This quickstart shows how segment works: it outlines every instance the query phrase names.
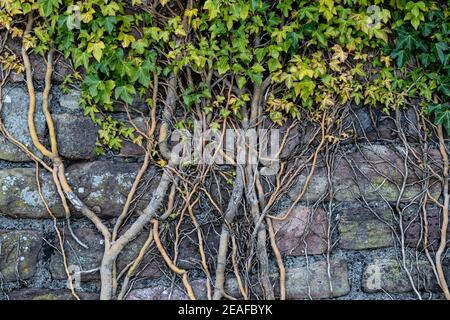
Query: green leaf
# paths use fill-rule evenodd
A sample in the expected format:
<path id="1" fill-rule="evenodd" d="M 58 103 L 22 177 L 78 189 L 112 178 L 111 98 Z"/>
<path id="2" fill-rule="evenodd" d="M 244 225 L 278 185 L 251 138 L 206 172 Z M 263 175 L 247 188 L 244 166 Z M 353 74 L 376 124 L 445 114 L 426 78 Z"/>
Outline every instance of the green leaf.
<path id="1" fill-rule="evenodd" d="M 209 19 L 210 20 L 214 19 L 218 14 L 219 12 L 219 7 L 216 2 L 217 1 L 211 0 L 206 0 L 203 6 L 203 9 L 207 10 Z"/>
<path id="2" fill-rule="evenodd" d="M 447 110 L 439 112 L 436 113 L 435 124 L 440 125 L 441 125 L 446 129 L 449 134 L 450 132 L 450 109 L 447 109 Z"/>
<path id="3" fill-rule="evenodd" d="M 255 63 L 251 68 L 252 71 L 257 74 L 260 74 L 265 71 L 264 67 L 260 64 L 259 63 Z"/>
<path id="4" fill-rule="evenodd" d="M 417 29 L 420 24 L 420 19 L 418 18 L 412 18 L 411 21 L 411 23 L 416 30 L 417 30 Z"/>
<path id="5" fill-rule="evenodd" d="M 442 80 L 438 88 L 439 91 L 448 97 L 450 97 L 450 77 L 445 77 L 444 80 Z"/>
<path id="6" fill-rule="evenodd" d="M 271 58 L 267 63 L 269 70 L 271 73 L 281 68 L 282 66 L 278 59 L 272 58 Z"/>
<path id="7" fill-rule="evenodd" d="M 396 60 L 397 64 L 397 65 L 399 68 L 403 67 L 403 66 L 407 59 L 407 55 L 405 51 L 406 50 L 395 50 L 391 53 L 391 57 Z"/>
<path id="8" fill-rule="evenodd" d="M 419 60 L 423 66 L 428 67 L 432 62 L 433 55 L 426 53 L 422 53 L 418 56 Z"/>
<path id="9" fill-rule="evenodd" d="M 260 8 L 261 6 L 261 0 L 251 0 L 251 9 L 253 12 Z"/>
<path id="10" fill-rule="evenodd" d="M 133 100 L 133 96 L 136 92 L 134 87 L 131 85 L 126 85 L 122 86 L 116 87 L 115 92 L 115 97 L 116 99 L 120 98 L 121 99 L 125 102 L 129 104 L 132 104 Z"/>
<path id="11" fill-rule="evenodd" d="M 99 94 L 96 100 L 98 102 L 100 102 L 104 104 L 110 104 L 111 102 L 111 98 L 112 90 L 114 89 L 115 85 L 115 81 L 113 80 L 108 80 L 104 82 L 100 81 L 98 85 L 98 88 Z"/>
<path id="12" fill-rule="evenodd" d="M 143 68 L 137 68 L 136 72 L 134 76 L 131 80 L 133 82 L 137 81 L 142 85 L 147 88 L 148 88 L 151 78 L 150 80 L 150 75 L 148 71 Z"/>
<path id="13" fill-rule="evenodd" d="M 88 44 L 87 51 L 87 52 L 92 53 L 95 59 L 99 62 L 100 62 L 102 56 L 103 50 L 104 48 L 105 50 L 105 43 L 104 45 L 103 41 L 98 41 L 100 42 L 92 43 L 92 42 Z"/>
<path id="14" fill-rule="evenodd" d="M 226 73 L 230 68 L 228 61 L 228 57 L 224 56 L 222 56 L 219 60 L 217 64 L 217 69 L 219 74 L 221 75 Z"/>
<path id="15" fill-rule="evenodd" d="M 247 82 L 247 79 L 243 76 L 239 77 L 238 76 L 237 84 L 239 89 L 242 89 Z"/>
<path id="16" fill-rule="evenodd" d="M 255 50 L 255 55 L 257 59 L 258 62 L 260 63 L 263 59 L 267 52 L 267 49 L 265 48 L 259 48 Z"/>
<path id="17" fill-rule="evenodd" d="M 243 20 L 247 19 L 249 11 L 249 6 L 248 4 L 244 4 L 239 7 L 240 11 L 240 18 Z"/>
<path id="18" fill-rule="evenodd" d="M 445 65 L 446 64 L 447 56 L 445 52 L 448 50 L 448 44 L 444 42 L 439 42 L 435 44 L 435 48 L 440 61 L 441 61 L 441 63 Z"/>
<path id="19" fill-rule="evenodd" d="M 100 81 L 97 75 L 87 75 L 83 82 L 83 86 L 88 90 L 90 95 L 93 97 L 97 96 L 98 92 L 97 88 L 99 84 Z"/>
<path id="20" fill-rule="evenodd" d="M 74 65 L 76 69 L 81 66 L 84 66 L 85 69 L 87 69 L 89 64 L 89 59 L 90 55 L 87 51 L 83 51 L 82 53 L 75 55 L 74 61 Z"/>
<path id="21" fill-rule="evenodd" d="M 271 111 L 269 115 L 269 116 L 273 123 L 280 125 L 284 124 L 283 123 L 283 117 L 281 113 L 282 112 L 276 111 Z"/>
<path id="22" fill-rule="evenodd" d="M 416 40 L 412 35 L 408 34 L 408 35 L 399 38 L 397 43 L 397 47 L 403 49 L 414 50 L 416 46 Z"/>
<path id="23" fill-rule="evenodd" d="M 57 14 L 53 12 L 54 10 L 54 9 L 58 8 L 60 1 L 61 0 L 38 0 L 39 7 L 44 16 L 49 17 L 52 13 Z"/>
<path id="24" fill-rule="evenodd" d="M 109 16 L 104 18 L 104 24 L 105 28 L 110 35 L 114 29 L 115 25 L 117 22 L 117 18 L 114 16 Z"/>
<path id="25" fill-rule="evenodd" d="M 144 54 L 145 50 L 147 46 L 147 44 L 146 40 L 142 39 L 140 39 L 132 43 L 132 49 L 136 51 L 136 53 L 140 55 Z"/>

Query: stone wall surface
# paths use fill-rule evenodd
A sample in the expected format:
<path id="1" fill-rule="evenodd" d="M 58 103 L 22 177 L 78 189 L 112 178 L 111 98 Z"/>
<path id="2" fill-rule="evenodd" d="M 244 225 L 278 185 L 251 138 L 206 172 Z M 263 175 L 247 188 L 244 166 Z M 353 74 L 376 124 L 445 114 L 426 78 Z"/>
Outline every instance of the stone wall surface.
<path id="1" fill-rule="evenodd" d="M 350 141 L 336 160 L 332 176 L 327 172 L 324 159 L 320 159 L 305 194 L 286 219 L 273 222 L 277 242 L 286 266 L 286 294 L 289 299 L 417 299 L 415 290 L 427 297 L 442 299 L 436 281 L 421 247 L 423 240 L 421 233 L 421 203 L 413 203 L 423 192 L 421 174 L 412 167 L 406 176 L 403 158 L 405 151 L 400 145 L 384 144 L 382 138 L 393 139 L 391 125 L 387 119 L 374 126 L 363 110 L 357 109 L 353 116 L 358 117 L 361 128 L 355 130 L 365 130 L 371 143 L 355 145 Z M 24 154 L 1 136 L 0 147 L 0 299 L 72 299 L 66 285 L 66 274 L 53 223 L 39 194 L 34 163 Z M 83 117 L 78 105 L 79 93 L 75 90 L 63 95 L 56 85 L 52 92 L 51 106 L 55 121 L 61 155 L 67 163 L 66 170 L 68 179 L 78 196 L 103 219 L 112 224 L 119 215 L 142 161 L 142 151 L 128 141 L 118 156 L 96 156 L 94 151 L 97 137 L 97 128 L 89 118 Z M 82 270 L 78 290 L 82 299 L 97 299 L 99 287 L 99 266 L 103 252 L 103 240 L 99 233 L 72 208 L 72 232 L 89 247 L 85 249 L 72 238 L 64 219 L 58 221 L 66 246 L 67 264 Z M 154 248 L 146 253 L 139 272 L 139 281 L 135 281 L 126 299 L 135 300 L 187 299 L 181 284 L 172 282 L 172 275 Z M 9 132 L 26 146 L 33 149 L 26 125 L 27 93 L 21 78 L 4 88 L 2 117 Z M 178 249 L 180 266 L 189 270 L 194 291 L 199 298 L 207 299 L 206 278 L 201 269 L 196 233 L 192 225 L 181 225 L 182 235 Z M 50 174 L 42 168 L 39 172 L 42 192 L 56 217 L 64 217 L 64 212 Z M 220 229 L 217 219 L 205 219 L 199 221 L 208 246 L 206 252 L 208 263 L 214 265 Z M 161 170 L 151 166 L 143 178 L 143 186 L 139 191 L 142 196 L 135 205 L 138 213 L 146 206 L 161 176 Z M 283 215 L 297 198 L 312 168 L 306 165 L 283 201 L 271 214 Z M 117 269 L 122 270 L 137 256 L 148 235 L 144 231 L 118 258 Z M 428 242 L 436 250 L 439 239 L 440 210 L 431 204 L 427 209 L 430 226 Z M 42 142 L 46 138 L 47 130 L 43 114 L 39 111 L 36 117 L 36 127 Z M 227 292 L 236 297 L 241 296 L 235 279 L 230 272 L 226 285 Z M 304 128 L 297 128 L 286 148 L 293 148 L 301 142 L 299 132 L 309 132 Z M 278 275 L 275 261 L 271 258 L 271 279 L 278 296 Z M 441 192 L 440 184 L 432 181 L 429 189 L 430 195 L 438 198 Z M 436 166 L 440 165 L 439 153 L 436 148 L 430 148 L 429 155 Z M 212 195 L 220 207 L 226 206 L 227 199 Z M 445 260 L 445 270 L 450 277 L 450 263 Z M 255 297 L 260 293 L 256 287 L 251 289 Z M 143 123 L 143 118 L 136 116 L 136 124 Z M 199 212 L 199 217 L 208 216 L 208 211 Z M 404 227 L 404 240 L 399 230 L 399 225 Z M 290 153 L 283 153 L 282 158 L 290 158 Z M 333 186 L 333 195 L 329 191 L 330 180 Z M 402 261 L 402 249 L 406 255 L 406 261 Z M 42 92 L 37 92 L 38 106 Z M 229 190 L 229 186 L 224 185 L 220 187 Z M 408 138 L 415 141 L 412 133 Z"/>

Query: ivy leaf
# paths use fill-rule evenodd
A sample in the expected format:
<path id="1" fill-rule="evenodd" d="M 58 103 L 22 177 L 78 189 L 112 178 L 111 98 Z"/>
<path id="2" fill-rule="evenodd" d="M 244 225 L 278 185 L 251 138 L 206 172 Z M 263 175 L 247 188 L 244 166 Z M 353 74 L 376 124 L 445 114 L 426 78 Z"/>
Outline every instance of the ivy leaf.
<path id="1" fill-rule="evenodd" d="M 396 60 L 397 64 L 397 65 L 399 68 L 403 67 L 404 64 L 407 59 L 408 56 L 405 50 L 395 50 L 391 53 L 391 57 Z"/>
<path id="2" fill-rule="evenodd" d="M 74 58 L 74 63 L 75 69 L 76 69 L 81 66 L 84 66 L 85 69 L 87 69 L 89 64 L 89 59 L 90 55 L 87 51 L 79 52 L 81 50 L 76 50 L 77 52 L 75 52 L 73 56 Z"/>
<path id="3" fill-rule="evenodd" d="M 127 61 L 117 67 L 119 67 L 118 70 L 123 78 L 126 74 L 130 80 L 134 78 L 137 72 L 137 69 L 131 61 Z"/>
<path id="4" fill-rule="evenodd" d="M 210 20 L 214 19 L 218 14 L 219 12 L 219 7 L 215 2 L 214 0 L 206 0 L 204 4 L 203 9 L 207 10 L 209 19 Z"/>
<path id="5" fill-rule="evenodd" d="M 247 79 L 243 76 L 242 76 L 238 78 L 237 83 L 239 89 L 242 89 L 247 82 Z"/>
<path id="6" fill-rule="evenodd" d="M 114 16 L 107 16 L 109 17 L 105 17 L 103 24 L 106 29 L 106 30 L 110 35 L 114 29 L 115 25 L 117 22 L 117 18 Z"/>
<path id="7" fill-rule="evenodd" d="M 140 39 L 132 43 L 132 49 L 136 51 L 136 53 L 140 55 L 144 54 L 146 48 L 148 44 L 147 43 L 144 39 Z"/>
<path id="8" fill-rule="evenodd" d="M 421 29 L 422 35 L 426 37 L 430 36 L 433 32 L 433 30 L 437 27 L 437 23 L 434 21 L 429 21 L 429 22 L 422 24 Z"/>
<path id="9" fill-rule="evenodd" d="M 112 1 L 106 5 L 101 6 L 101 9 L 103 16 L 115 16 L 117 11 L 121 10 L 120 9 L 120 7 L 116 2 Z"/>
<path id="10" fill-rule="evenodd" d="M 446 129 L 449 134 L 450 132 L 450 108 L 448 104 L 449 103 L 446 104 L 447 108 L 446 109 L 442 108 L 442 110 L 438 111 L 436 114 L 435 120 L 435 124 L 440 125 L 441 125 Z"/>
<path id="11" fill-rule="evenodd" d="M 127 84 L 129 85 L 127 85 L 116 87 L 115 92 L 115 97 L 116 99 L 120 98 L 121 99 L 125 102 L 129 104 L 132 104 L 133 100 L 133 95 L 136 94 L 135 88 L 131 85 Z"/>
<path id="12" fill-rule="evenodd" d="M 348 53 L 344 52 L 344 51 L 341 46 L 337 45 L 336 45 L 331 49 L 335 52 L 334 55 L 332 57 L 333 60 L 340 60 L 338 61 L 343 62 L 347 59 Z"/>
<path id="13" fill-rule="evenodd" d="M 87 48 L 87 52 L 92 53 L 95 59 L 99 62 L 100 62 L 102 55 L 103 50 L 105 47 L 105 43 L 104 45 L 103 41 L 100 41 L 96 43 L 89 43 Z"/>
<path id="14" fill-rule="evenodd" d="M 269 115 L 269 116 L 273 123 L 274 123 L 281 126 L 283 123 L 283 115 L 278 111 L 271 111 Z"/>
<path id="15" fill-rule="evenodd" d="M 281 13 L 282 11 L 284 17 L 288 17 L 291 10 L 292 9 L 291 4 L 292 1 L 280 1 L 277 6 L 277 9 L 281 10 Z"/>
<path id="16" fill-rule="evenodd" d="M 448 57 L 444 52 L 448 50 L 448 46 L 447 43 L 443 42 L 439 42 L 435 44 L 435 48 L 440 61 L 441 61 L 441 63 L 445 65 Z"/>
<path id="17" fill-rule="evenodd" d="M 97 88 L 99 84 L 100 81 L 97 75 L 87 75 L 83 82 L 83 86 L 89 91 L 89 93 L 92 97 L 96 97 L 98 95 L 98 91 Z"/>
<path id="18" fill-rule="evenodd" d="M 257 59 L 258 62 L 261 62 L 266 54 L 267 53 L 267 49 L 265 48 L 259 48 L 255 50 L 255 55 Z"/>
<path id="19" fill-rule="evenodd" d="M 48 17 L 49 16 L 53 13 L 53 10 L 59 6 L 60 0 L 39 0 L 38 2 L 40 9 L 44 15 L 44 16 Z"/>
<path id="20" fill-rule="evenodd" d="M 142 85 L 147 88 L 149 88 L 148 87 L 150 83 L 150 75 L 148 70 L 145 70 L 145 68 L 137 68 L 136 72 L 134 76 L 131 80 L 133 82 L 137 81 Z"/>
<path id="21" fill-rule="evenodd" d="M 417 40 L 414 36 L 413 34 L 408 34 L 410 33 L 405 34 L 403 33 L 399 35 L 399 38 L 397 42 L 397 48 L 402 49 L 407 49 L 411 51 L 418 47 L 417 44 Z"/>
<path id="22" fill-rule="evenodd" d="M 295 95 L 301 97 L 303 101 L 305 101 L 314 93 L 315 83 L 314 81 L 307 79 L 306 79 L 299 82 L 294 82 L 293 86 L 294 88 Z"/>
<path id="23" fill-rule="evenodd" d="M 247 4 L 243 4 L 239 7 L 240 11 L 240 17 L 242 20 L 246 20 L 248 16 L 249 10 L 249 5 Z"/>
<path id="24" fill-rule="evenodd" d="M 260 64 L 259 63 L 255 63 L 251 68 L 251 69 L 254 73 L 259 74 L 265 71 L 264 67 Z"/>
<path id="25" fill-rule="evenodd" d="M 123 48 L 127 48 L 130 44 L 134 42 L 135 40 L 134 36 L 130 34 L 126 34 L 122 32 L 121 32 L 118 37 L 117 39 L 122 41 L 122 44 Z"/>
<path id="26" fill-rule="evenodd" d="M 228 61 L 228 57 L 224 56 L 220 58 L 217 64 L 217 68 L 219 75 L 225 74 L 229 69 L 230 67 Z"/>
<path id="27" fill-rule="evenodd" d="M 113 80 L 108 80 L 104 82 L 103 81 L 99 81 L 98 85 L 98 89 L 99 93 L 97 98 L 96 101 L 99 102 L 99 101 L 104 104 L 110 104 L 111 102 L 110 97 L 111 99 L 112 90 L 114 89 L 115 85 L 115 81 Z"/>
<path id="28" fill-rule="evenodd" d="M 443 81 L 441 81 L 440 86 L 439 84 L 438 90 L 447 96 L 450 97 L 450 77 L 445 77 Z"/>
<path id="29" fill-rule="evenodd" d="M 282 67 L 282 66 L 278 59 L 272 58 L 267 62 L 267 63 L 269 70 L 271 73 L 277 70 Z"/>
<path id="30" fill-rule="evenodd" d="M 418 56 L 419 60 L 423 66 L 428 67 L 433 61 L 433 55 L 426 53 L 422 53 Z"/>
<path id="31" fill-rule="evenodd" d="M 374 34 L 376 38 L 384 40 L 384 42 L 388 43 L 388 38 L 387 31 L 383 29 L 384 30 L 378 29 L 374 29 Z"/>
<path id="32" fill-rule="evenodd" d="M 417 30 L 417 29 L 420 24 L 420 19 L 418 17 L 414 17 L 412 18 L 411 19 L 411 23 L 416 30 Z"/>
<path id="33" fill-rule="evenodd" d="M 262 2 L 261 4 L 261 0 L 251 0 L 251 9 L 253 12 L 257 10 L 259 7 L 260 9 Z"/>
<path id="34" fill-rule="evenodd" d="M 430 104 L 428 107 L 428 113 L 433 113 L 437 112 L 442 108 L 442 104 Z"/>

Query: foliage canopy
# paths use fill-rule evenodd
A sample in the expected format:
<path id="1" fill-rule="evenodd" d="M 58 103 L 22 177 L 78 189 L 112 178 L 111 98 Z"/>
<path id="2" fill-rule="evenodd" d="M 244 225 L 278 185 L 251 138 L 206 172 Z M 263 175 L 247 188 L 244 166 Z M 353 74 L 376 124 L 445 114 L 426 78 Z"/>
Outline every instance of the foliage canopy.
<path id="1" fill-rule="evenodd" d="M 150 95 L 155 77 L 166 78 L 172 75 L 179 77 L 183 105 L 186 110 L 199 107 L 210 117 L 212 127 L 225 118 L 242 119 L 244 109 L 254 88 L 266 81 L 271 83 L 265 97 L 265 108 L 271 120 L 280 125 L 288 118 L 300 119 L 302 108 L 318 115 L 323 110 L 352 102 L 380 107 L 385 112 L 402 107 L 412 98 L 419 98 L 423 111 L 427 112 L 450 132 L 449 19 L 448 3 L 432 1 L 382 0 L 319 0 L 315 1 L 293 0 L 273 1 L 251 0 L 225 0 L 188 1 L 187 9 L 179 13 L 177 1 L 160 0 L 156 11 L 139 0 L 96 0 L 85 2 L 70 0 L 4 0 L 0 5 L 0 27 L 6 29 L 12 37 L 22 37 L 25 45 L 36 54 L 45 55 L 53 45 L 72 61 L 75 72 L 64 80 L 66 85 L 82 80 L 82 104 L 85 115 L 89 115 L 101 128 L 99 134 L 99 150 L 104 147 L 118 150 L 124 137 L 140 144 L 140 139 L 129 126 L 111 116 L 116 107 L 132 105 L 135 100 L 144 101 L 149 108 L 156 108 Z M 31 34 L 23 38 L 25 16 L 34 11 L 37 17 Z M 4 67 L 21 71 L 21 64 L 11 56 L 4 56 L 1 61 Z M 233 97 L 226 97 L 227 90 L 216 90 L 213 84 L 222 81 L 235 88 Z"/>

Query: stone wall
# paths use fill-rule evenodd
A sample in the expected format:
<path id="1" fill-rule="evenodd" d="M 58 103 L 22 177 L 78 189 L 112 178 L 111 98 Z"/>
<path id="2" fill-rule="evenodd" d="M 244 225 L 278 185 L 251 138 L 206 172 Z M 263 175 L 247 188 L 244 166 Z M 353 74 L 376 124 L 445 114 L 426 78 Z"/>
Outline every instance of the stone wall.
<path id="1" fill-rule="evenodd" d="M 404 149 L 395 143 L 385 144 L 386 139 L 396 141 L 395 132 L 389 119 L 380 118 L 376 125 L 371 122 L 365 109 L 355 109 L 354 116 L 358 121 L 357 134 L 367 134 L 367 142 L 355 144 L 355 140 L 347 141 L 332 165 L 334 169 L 330 177 L 325 165 L 326 159 L 319 159 L 317 169 L 305 194 L 285 221 L 274 221 L 276 238 L 285 263 L 287 276 L 286 288 L 288 299 L 417 299 L 409 278 L 425 298 L 442 298 L 432 272 L 425 257 L 421 251 L 420 204 L 415 202 L 423 191 L 421 176 L 412 169 L 406 174 L 403 164 Z M 35 165 L 14 146 L 0 136 L 0 266 L 0 299 L 70 299 L 61 254 L 52 221 L 39 195 L 36 183 Z M 120 212 L 141 161 L 142 152 L 134 145 L 126 143 L 119 155 L 96 156 L 94 152 L 97 128 L 88 118 L 83 117 L 77 103 L 79 96 L 77 90 L 63 95 L 59 86 L 52 88 L 51 106 L 56 125 L 61 154 L 67 163 L 67 174 L 79 197 L 111 225 Z M 82 271 L 79 292 L 82 299 L 94 299 L 98 298 L 99 280 L 98 268 L 103 249 L 102 237 L 73 209 L 72 226 L 75 234 L 90 248 L 82 248 L 69 234 L 63 218 L 59 223 L 65 239 L 69 265 L 78 266 Z M 135 281 L 127 299 L 166 299 L 187 298 L 179 283 L 172 284 L 172 277 L 159 255 L 152 249 L 146 255 L 139 274 L 139 281 Z M 3 117 L 6 128 L 20 141 L 31 148 L 26 121 L 28 97 L 22 78 L 3 88 Z M 195 239 L 190 236 L 193 227 L 187 224 L 181 226 L 181 240 L 178 259 L 180 267 L 189 269 L 194 290 L 199 298 L 206 298 L 204 276 L 199 266 L 198 248 Z M 213 266 L 216 255 L 219 225 L 205 205 L 198 214 L 207 243 L 207 257 Z M 65 216 L 48 172 L 40 169 L 43 193 L 52 211 L 59 217 Z M 283 214 L 300 193 L 309 171 L 307 166 L 273 214 Z M 145 205 L 161 174 L 159 169 L 151 166 L 144 178 L 143 196 L 136 205 L 138 210 Z M 136 256 L 147 236 L 143 233 L 120 256 L 117 264 L 119 271 Z M 435 244 L 439 236 L 439 210 L 431 205 L 426 208 L 430 225 L 430 242 Z M 45 139 L 47 132 L 43 113 L 37 112 L 36 127 L 41 138 Z M 230 277 L 226 283 L 227 293 L 239 297 L 236 280 Z M 430 148 L 429 155 L 438 168 L 440 160 L 437 148 Z M 275 262 L 271 261 L 272 278 L 277 291 L 277 270 Z M 430 189 L 432 195 L 439 196 L 441 185 L 432 182 Z M 294 135 L 287 148 L 292 148 L 300 143 L 301 135 Z M 414 128 L 406 127 L 411 132 L 408 136 L 414 146 Z M 228 199 L 215 199 L 223 207 Z M 399 227 L 404 228 L 404 239 L 400 239 Z M 259 293 L 256 286 L 251 290 L 256 297 Z M 404 111 L 406 119 L 415 115 Z M 42 95 L 38 87 L 38 106 Z M 450 277 L 449 265 L 446 260 L 446 271 Z M 405 254 L 405 264 L 402 260 L 402 248 Z M 333 186 L 332 193 L 329 187 L 330 180 Z M 292 166 L 300 163 L 292 160 Z M 230 188 L 225 183 L 221 188 Z M 404 189 L 397 188 L 404 183 Z M 118 112 L 117 117 L 125 117 Z"/>

